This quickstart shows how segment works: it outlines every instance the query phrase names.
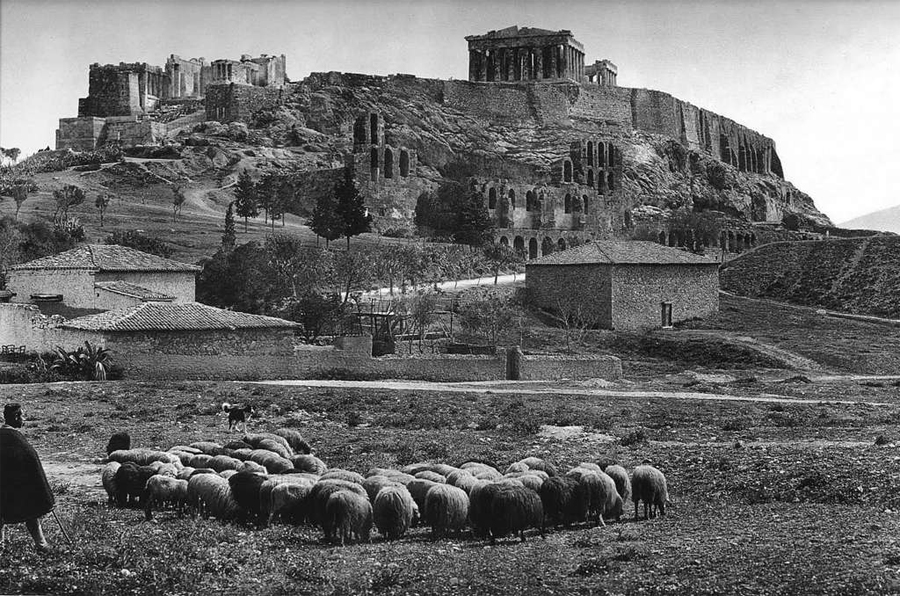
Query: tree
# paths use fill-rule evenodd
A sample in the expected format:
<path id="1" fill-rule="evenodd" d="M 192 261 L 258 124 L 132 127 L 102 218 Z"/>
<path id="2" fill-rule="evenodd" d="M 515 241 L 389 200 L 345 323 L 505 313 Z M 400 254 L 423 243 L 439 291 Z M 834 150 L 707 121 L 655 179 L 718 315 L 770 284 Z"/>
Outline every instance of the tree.
<path id="1" fill-rule="evenodd" d="M 484 204 L 483 198 L 476 188 L 470 186 L 468 190 L 458 203 L 459 207 L 455 210 L 457 214 L 456 226 L 453 235 L 454 242 L 479 247 L 491 242 L 494 236 L 494 225 Z"/>
<path id="2" fill-rule="evenodd" d="M 181 212 L 183 206 L 186 200 L 183 190 L 180 186 L 176 186 L 172 188 L 173 195 L 172 199 L 173 211 L 173 222 L 175 222 L 177 217 Z"/>
<path id="3" fill-rule="evenodd" d="M 264 223 L 268 223 L 269 213 L 276 198 L 278 183 L 278 175 L 272 172 L 263 175 L 255 185 L 255 189 L 258 206 L 264 210 Z"/>
<path id="4" fill-rule="evenodd" d="M 329 279 L 333 279 L 333 257 L 331 252 L 315 247 L 305 247 L 299 238 L 282 234 L 267 236 L 265 247 L 269 266 L 275 273 L 284 288 L 289 288 L 291 297 L 296 298 L 305 292 L 319 292 Z"/>
<path id="5" fill-rule="evenodd" d="M 379 278 L 388 280 L 390 290 L 390 294 L 394 294 L 395 281 L 403 281 L 403 276 L 405 263 L 404 254 L 405 247 L 402 245 L 394 244 L 388 246 L 377 254 L 375 262 L 375 268 L 376 274 Z"/>
<path id="6" fill-rule="evenodd" d="M 102 228 L 104 224 L 104 215 L 108 208 L 110 203 L 110 194 L 104 192 L 97 195 L 95 202 L 95 206 L 98 210 L 100 215 L 100 227 Z"/>
<path id="7" fill-rule="evenodd" d="M 349 300 L 351 291 L 355 289 L 368 289 L 367 284 L 371 282 L 374 263 L 369 251 L 355 250 L 347 250 L 338 252 L 335 256 L 335 264 L 334 271 L 340 290 L 344 295 L 343 299 L 345 303 Z"/>
<path id="8" fill-rule="evenodd" d="M 71 207 L 79 205 L 83 203 L 85 199 L 85 193 L 80 187 L 70 184 L 66 184 L 62 189 L 58 189 L 53 192 L 56 208 L 54 215 L 54 221 L 58 224 L 64 224 L 68 219 L 68 212 Z"/>
<path id="9" fill-rule="evenodd" d="M 4 157 L 9 159 L 14 165 L 17 160 L 20 153 L 20 149 L 15 147 L 11 148 L 4 148 L 0 147 L 0 153 Z"/>
<path id="10" fill-rule="evenodd" d="M 286 293 L 282 291 L 283 285 L 278 283 L 277 275 L 269 265 L 266 250 L 255 241 L 238 246 L 230 251 L 219 249 L 212 258 L 206 259 L 201 263 L 202 269 L 197 278 L 196 293 L 197 301 L 214 306 L 252 313 L 268 313 L 271 307 L 286 297 Z"/>
<path id="11" fill-rule="evenodd" d="M 31 189 L 34 185 L 33 181 L 21 179 L 15 182 L 11 190 L 11 194 L 16 204 L 15 219 L 17 222 L 19 212 L 23 203 L 27 200 Z"/>
<path id="12" fill-rule="evenodd" d="M 341 221 L 337 213 L 337 204 L 333 195 L 326 193 L 319 196 L 316 201 L 312 216 L 308 222 L 308 226 L 319 237 L 325 238 L 327 247 L 331 241 L 341 237 Z"/>
<path id="13" fill-rule="evenodd" d="M 224 232 L 222 238 L 222 247 L 226 250 L 231 250 L 234 248 L 236 241 L 236 235 L 233 209 L 234 201 L 231 201 L 228 206 L 225 215 Z"/>
<path id="14" fill-rule="evenodd" d="M 518 264 L 522 262 L 522 257 L 517 252 L 507 245 L 496 243 L 484 245 L 483 253 L 486 260 L 490 263 L 494 276 L 494 284 L 497 284 L 500 271 L 510 266 Z"/>
<path id="15" fill-rule="evenodd" d="M 364 199 L 359 193 L 353 181 L 348 174 L 343 179 L 335 188 L 335 194 L 337 201 L 336 211 L 341 223 L 341 236 L 347 237 L 347 247 L 349 250 L 351 237 L 371 230 L 371 224 L 373 219 L 365 205 Z"/>
<path id="16" fill-rule="evenodd" d="M 235 211 L 239 217 L 244 218 L 246 234 L 248 227 L 248 219 L 258 217 L 258 200 L 256 187 L 249 173 L 245 169 L 238 177 L 235 192 Z"/>
<path id="17" fill-rule="evenodd" d="M 470 333 L 484 337 L 492 344 L 496 345 L 501 333 L 511 327 L 515 322 L 519 311 L 510 299 L 494 290 L 479 288 L 474 293 L 473 299 L 461 306 L 459 312 L 462 327 Z"/>

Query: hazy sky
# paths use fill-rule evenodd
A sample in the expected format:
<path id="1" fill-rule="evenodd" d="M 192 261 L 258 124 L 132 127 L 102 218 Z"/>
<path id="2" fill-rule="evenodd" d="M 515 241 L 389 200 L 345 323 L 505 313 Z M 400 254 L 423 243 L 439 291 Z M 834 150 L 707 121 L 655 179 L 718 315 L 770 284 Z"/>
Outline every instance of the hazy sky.
<path id="1" fill-rule="evenodd" d="M 656 89 L 733 119 L 774 139 L 788 180 L 812 196 L 818 207 L 838 223 L 861 214 L 900 204 L 900 195 L 894 189 L 900 157 L 900 122 L 893 109 L 900 104 L 900 1 L 757 1 L 751 2 L 533 1 L 290 1 L 84 1 L 0 0 L 0 146 L 19 146 L 26 154 L 48 145 L 54 147 L 58 118 L 77 116 L 77 98 L 87 96 L 89 64 L 143 61 L 163 67 L 168 54 L 211 59 L 263 54 L 286 54 L 288 77 L 298 81 L 313 71 L 331 70 L 377 74 L 408 73 L 427 78 L 467 78 L 466 36 L 513 25 L 570 30 L 585 46 L 587 62 L 607 57 L 619 66 L 618 85 Z"/>

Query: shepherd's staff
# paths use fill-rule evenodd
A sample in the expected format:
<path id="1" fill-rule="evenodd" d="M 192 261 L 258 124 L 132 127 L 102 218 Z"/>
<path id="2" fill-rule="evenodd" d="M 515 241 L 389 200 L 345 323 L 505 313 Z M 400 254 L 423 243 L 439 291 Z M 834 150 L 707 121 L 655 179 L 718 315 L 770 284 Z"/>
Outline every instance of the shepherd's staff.
<path id="1" fill-rule="evenodd" d="M 50 510 L 59 527 L 64 537 L 70 546 L 74 544 L 70 537 L 68 533 L 64 527 L 55 510 Z"/>

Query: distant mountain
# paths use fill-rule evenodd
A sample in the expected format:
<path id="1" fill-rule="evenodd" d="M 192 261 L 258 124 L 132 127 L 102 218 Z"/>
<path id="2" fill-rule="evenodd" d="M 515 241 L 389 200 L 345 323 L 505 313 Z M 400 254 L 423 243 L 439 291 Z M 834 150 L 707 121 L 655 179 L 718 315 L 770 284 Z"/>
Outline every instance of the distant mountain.
<path id="1" fill-rule="evenodd" d="M 842 228 L 855 229 L 865 229 L 889 232 L 900 233 L 900 205 L 867 214 L 839 224 L 837 225 Z"/>

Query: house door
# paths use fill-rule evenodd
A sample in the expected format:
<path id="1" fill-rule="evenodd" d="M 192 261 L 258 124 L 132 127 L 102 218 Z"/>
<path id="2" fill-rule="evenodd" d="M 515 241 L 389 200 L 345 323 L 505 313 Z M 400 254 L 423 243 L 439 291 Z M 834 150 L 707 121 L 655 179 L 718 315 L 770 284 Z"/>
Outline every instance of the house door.
<path id="1" fill-rule="evenodd" d="M 672 302 L 663 302 L 661 306 L 661 310 L 662 328 L 672 328 Z"/>

